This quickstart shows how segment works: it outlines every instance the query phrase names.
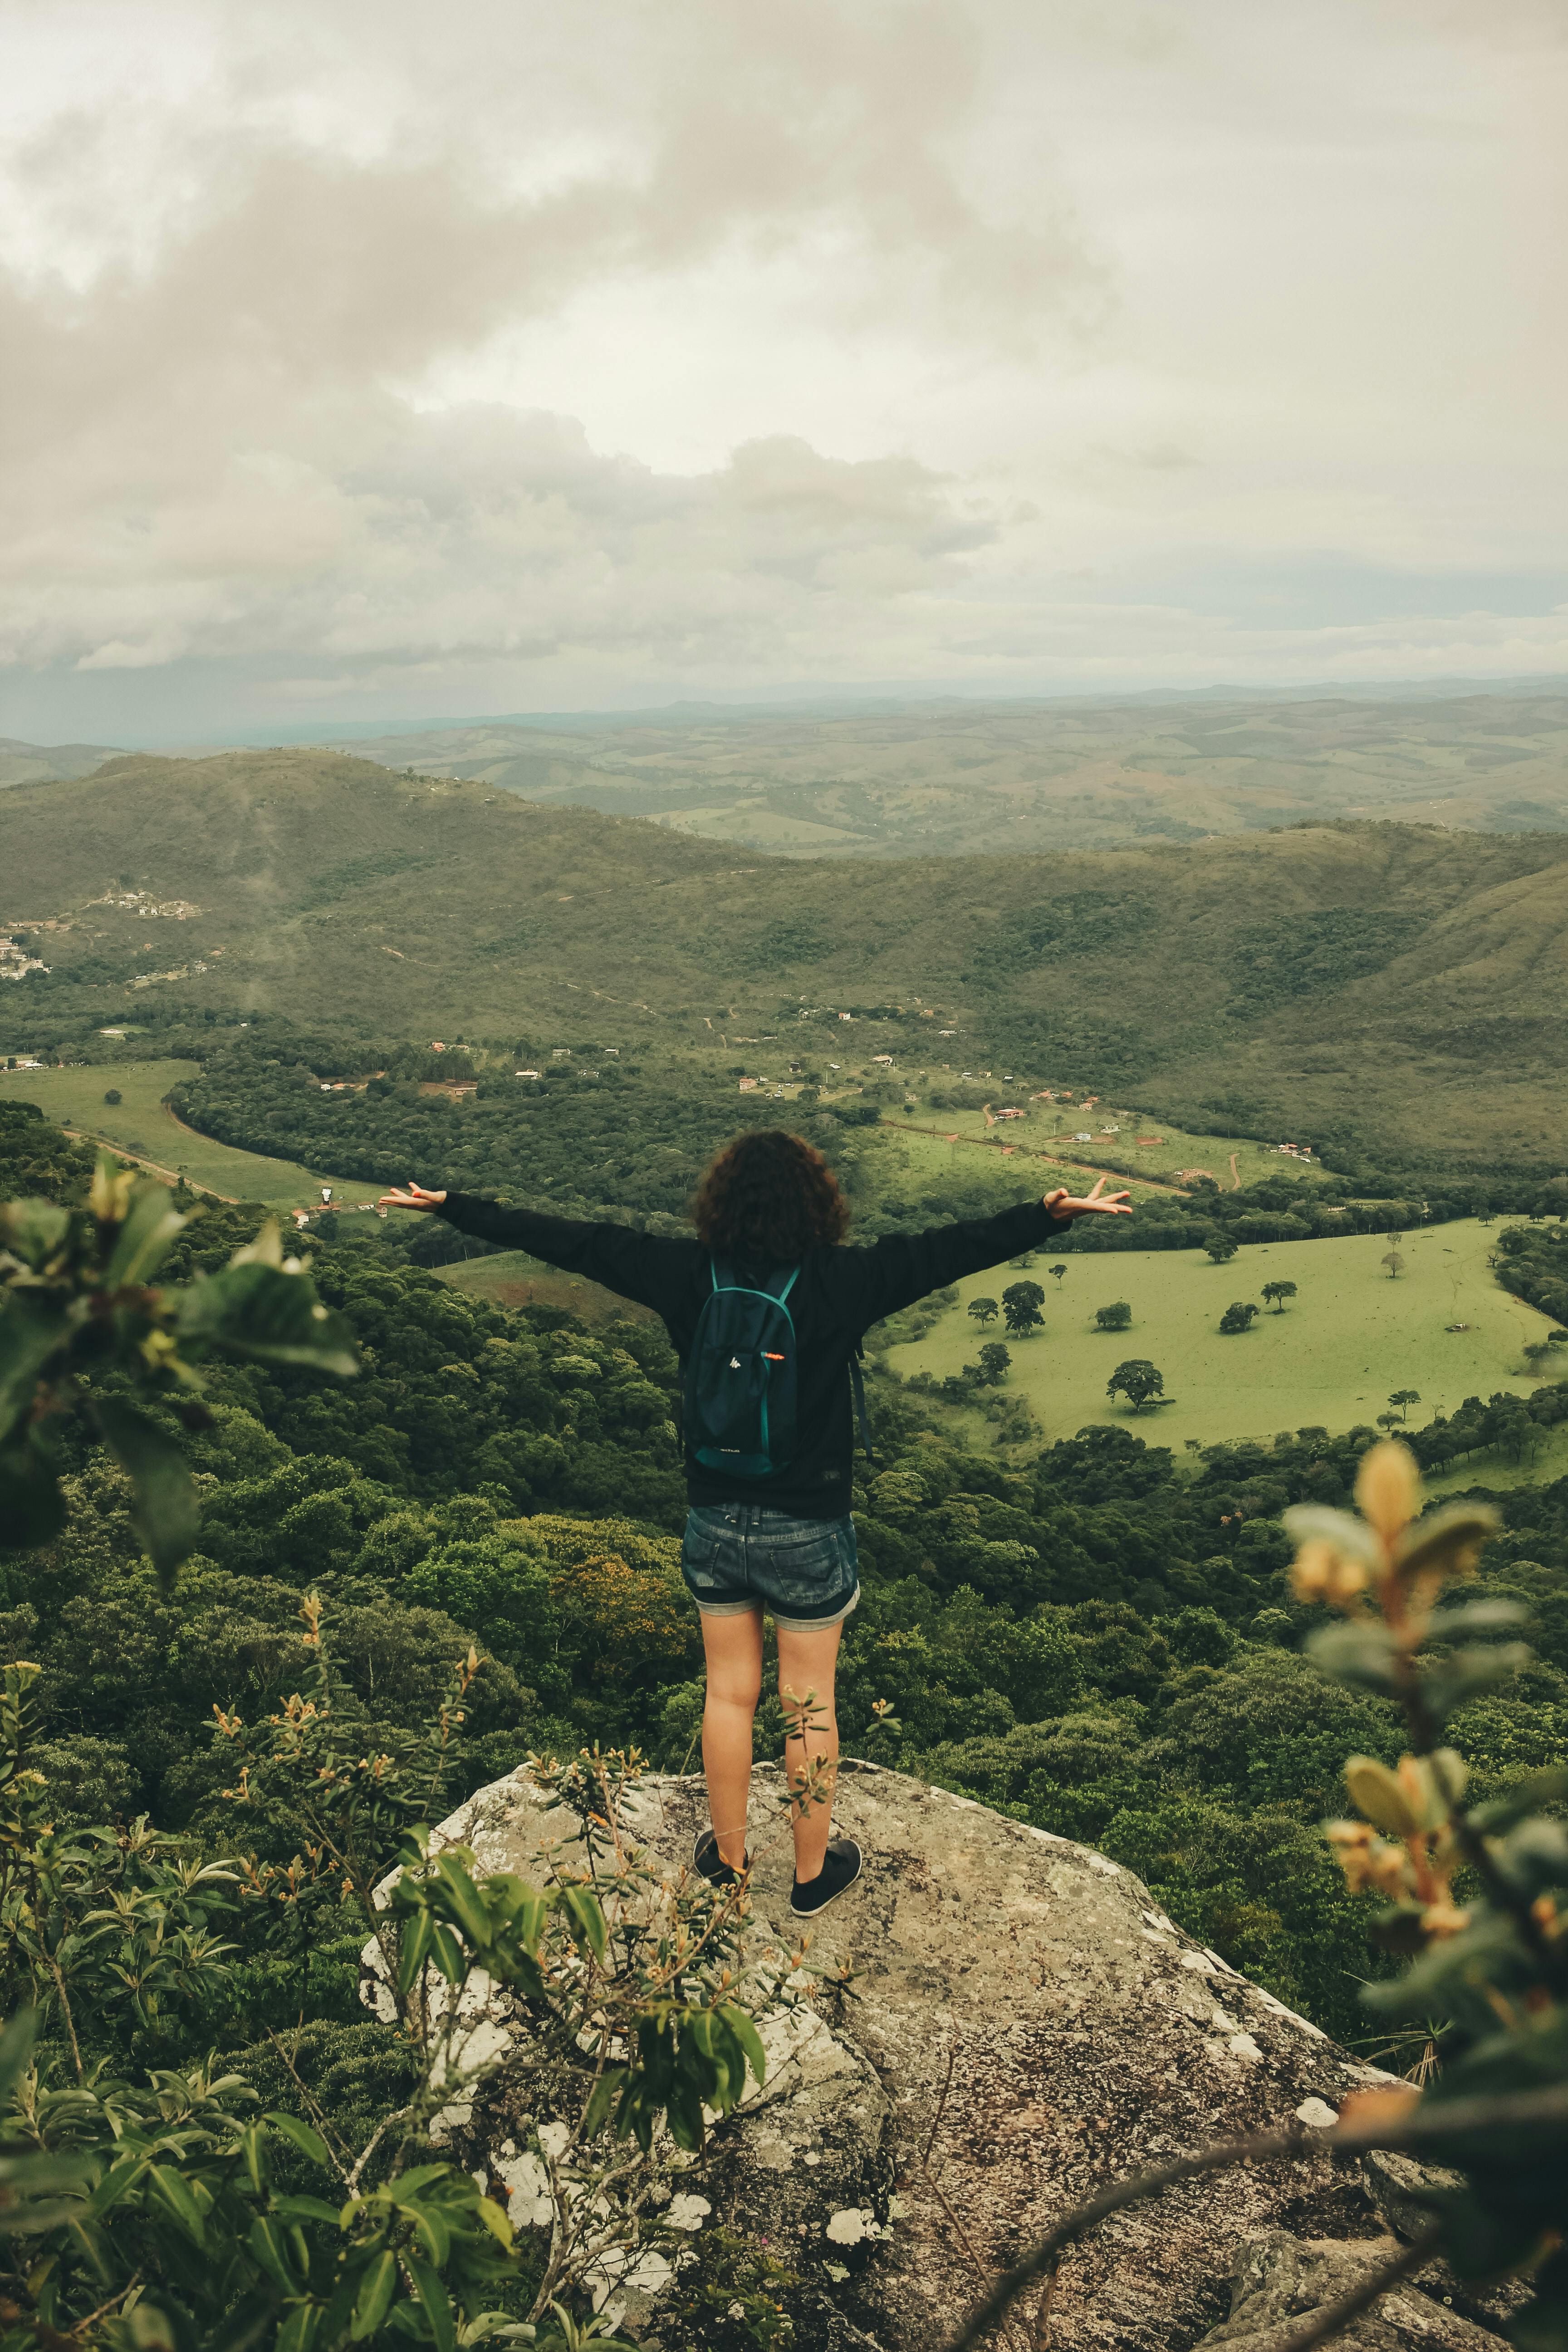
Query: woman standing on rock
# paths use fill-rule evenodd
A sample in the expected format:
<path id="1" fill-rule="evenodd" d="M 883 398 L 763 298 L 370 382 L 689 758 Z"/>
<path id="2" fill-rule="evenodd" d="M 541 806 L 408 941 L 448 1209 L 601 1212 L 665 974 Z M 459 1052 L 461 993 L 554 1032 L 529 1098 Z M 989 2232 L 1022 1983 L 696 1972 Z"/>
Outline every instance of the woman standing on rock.
<path id="1" fill-rule="evenodd" d="M 859 1599 L 851 1507 L 854 1395 L 860 1340 L 873 1324 L 963 1276 L 1021 1255 L 1082 1213 L 1131 1214 L 1127 1193 L 1074 1199 L 1063 1189 L 993 1216 L 845 1248 L 850 1210 L 824 1156 L 803 1139 L 777 1129 L 742 1133 L 713 1160 L 692 1203 L 696 1239 L 655 1238 L 617 1223 L 574 1221 L 411 1183 L 384 1196 L 383 1205 L 436 1213 L 472 1236 L 528 1253 L 654 1309 L 664 1320 L 685 1370 L 684 1454 L 689 1507 L 681 1570 L 700 1614 L 708 1674 L 701 1744 L 713 1827 L 698 1843 L 694 1864 L 714 1885 L 731 1885 L 744 1870 L 753 1718 L 761 1690 L 763 1612 L 774 1617 L 781 1696 L 787 1715 L 786 1776 L 795 1797 L 793 1912 L 813 1917 L 858 1877 L 862 1856 L 853 1840 L 828 1835 L 838 1740 L 832 1693 L 842 1624 Z"/>

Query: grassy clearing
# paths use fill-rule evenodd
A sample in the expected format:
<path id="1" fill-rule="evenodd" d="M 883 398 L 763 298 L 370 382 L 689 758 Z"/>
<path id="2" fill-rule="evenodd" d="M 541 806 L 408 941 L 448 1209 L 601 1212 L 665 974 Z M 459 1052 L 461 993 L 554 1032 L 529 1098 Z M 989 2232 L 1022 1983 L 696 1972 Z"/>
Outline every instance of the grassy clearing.
<path id="1" fill-rule="evenodd" d="M 381 1188 L 283 1160 L 263 1156 L 213 1141 L 181 1124 L 162 1100 L 178 1079 L 190 1076 L 197 1066 L 184 1060 L 160 1060 L 24 1071 L 0 1071 L 0 1097 L 33 1101 L 50 1118 L 90 1138 L 100 1138 L 170 1176 L 184 1175 L 192 1185 L 230 1199 L 256 1201 L 279 1210 L 319 1205 L 319 1185 L 330 1182 L 347 1203 L 373 1201 Z M 106 1104 L 103 1095 L 111 1088 L 121 1094 L 119 1105 Z"/>
<path id="2" fill-rule="evenodd" d="M 998 1137 L 998 1129 L 986 1130 L 978 1115 L 936 1113 L 921 1108 L 909 1127 L 891 1122 L 878 1129 L 877 1181 L 882 1193 L 897 1198 L 901 1190 L 917 1198 L 928 1189 L 942 1189 L 952 1176 L 994 1189 L 998 1206 L 1066 1184 L 1075 1192 L 1084 1191 L 1100 1171 L 1091 1163 L 1034 1156 L 1046 1150 L 1047 1139 L 1034 1132 L 1019 1137 L 1009 1157 L 994 1139 L 988 1146 L 983 1139 Z M 1150 1198 L 1152 1190 L 1129 1180 L 1136 1197 Z M 944 1139 L 955 1132 L 961 1138 L 955 1144 Z M 942 1128 L 942 1134 L 927 1132 L 933 1125 Z"/>
<path id="3" fill-rule="evenodd" d="M 550 1269 L 523 1252 L 511 1251 L 437 1268 L 438 1279 L 468 1296 L 509 1308 L 539 1304 L 564 1308 L 591 1324 L 616 1318 L 653 1320 L 651 1311 L 584 1279 Z"/>
<path id="4" fill-rule="evenodd" d="M 1167 1181 L 1182 1171 L 1207 1171 L 1226 1192 L 1280 1178 L 1310 1187 L 1322 1181 L 1324 1171 L 1314 1163 L 1303 1165 L 1268 1145 L 1233 1137 L 1194 1136 L 1157 1118 L 1131 1117 L 1118 1121 L 1119 1133 L 1106 1134 L 1098 1114 L 1058 1113 L 1052 1106 L 1034 1105 L 1024 1120 L 988 1127 L 982 1111 L 933 1111 L 923 1104 L 910 1116 L 912 1128 L 937 1128 L 960 1139 L 958 1145 L 941 1146 L 966 1162 L 975 1159 L 975 1142 L 987 1141 L 999 1160 L 998 1145 L 1014 1145 L 1016 1157 L 1004 1164 L 1012 1169 L 1032 1154 L 1054 1154 L 1066 1180 L 1088 1168 Z M 1017 1090 L 998 1087 L 996 1103 L 1018 1100 Z M 1091 1139 L 1079 1144 L 1074 1137 L 1087 1130 Z M 904 1115 L 894 1109 L 888 1116 L 900 1122 Z"/>
<path id="5" fill-rule="evenodd" d="M 1468 1220 L 1409 1236 L 1400 1246 L 1406 1271 L 1394 1281 L 1380 1263 L 1390 1245 L 1385 1236 L 1249 1246 L 1220 1268 L 1198 1252 L 1132 1253 L 1109 1257 L 1069 1256 L 1060 1283 L 1045 1274 L 1051 1254 L 1039 1252 L 1033 1275 L 1047 1289 L 1045 1330 L 1015 1347 L 1010 1384 L 1024 1392 L 1051 1438 L 1095 1423 L 1123 1422 L 1161 1444 L 1257 1437 L 1320 1423 L 1334 1431 L 1373 1421 L 1395 1389 L 1416 1389 L 1415 1423 L 1456 1407 L 1466 1395 L 1533 1385 L 1521 1351 L 1552 1328 L 1550 1319 L 1498 1288 L 1487 1263 L 1497 1230 Z M 888 1361 L 900 1373 L 952 1374 L 975 1357 L 981 1334 L 965 1309 L 973 1296 L 997 1297 L 1016 1274 L 999 1267 L 960 1284 L 961 1299 L 921 1341 L 890 1350 Z M 1104 1395 L 1107 1377 L 1126 1358 L 1148 1358 L 1163 1372 L 1172 1404 L 1136 1416 Z M 1299 1293 L 1281 1314 L 1266 1307 L 1249 1332 L 1222 1337 L 1216 1325 L 1232 1300 L 1258 1300 L 1264 1281 L 1294 1280 Z M 1131 1328 L 1102 1333 L 1094 1327 L 1094 1310 L 1117 1300 L 1132 1306 Z M 1527 1475 L 1552 1475 L 1544 1446 Z"/>

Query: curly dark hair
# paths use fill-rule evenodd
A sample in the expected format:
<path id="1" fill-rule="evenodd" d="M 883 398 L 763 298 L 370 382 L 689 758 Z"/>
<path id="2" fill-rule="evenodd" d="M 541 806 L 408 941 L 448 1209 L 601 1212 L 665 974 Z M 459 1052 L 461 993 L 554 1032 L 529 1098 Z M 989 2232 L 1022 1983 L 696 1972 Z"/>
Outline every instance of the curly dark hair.
<path id="1" fill-rule="evenodd" d="M 777 1128 L 742 1132 L 716 1156 L 701 1179 L 692 1202 L 692 1214 L 700 1239 L 716 1252 L 756 1266 L 797 1263 L 809 1249 L 842 1242 L 849 1225 L 850 1210 L 823 1154 L 801 1137 Z"/>

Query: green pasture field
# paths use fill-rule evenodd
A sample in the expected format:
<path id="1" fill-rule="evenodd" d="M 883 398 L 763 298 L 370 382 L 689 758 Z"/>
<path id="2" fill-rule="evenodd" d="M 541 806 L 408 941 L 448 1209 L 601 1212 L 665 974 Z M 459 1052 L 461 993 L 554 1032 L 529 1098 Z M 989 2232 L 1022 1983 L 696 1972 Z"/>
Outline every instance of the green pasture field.
<path id="1" fill-rule="evenodd" d="M 436 1268 L 438 1280 L 465 1294 L 507 1308 L 541 1304 L 563 1308 L 592 1324 L 618 1317 L 649 1320 L 651 1311 L 590 1281 L 549 1268 L 524 1252 L 510 1251 Z"/>
<path id="2" fill-rule="evenodd" d="M 182 1125 L 162 1099 L 179 1079 L 192 1076 L 197 1065 L 185 1060 L 158 1060 L 0 1072 L 0 1098 L 34 1101 L 48 1118 L 91 1139 L 101 1139 L 168 1177 L 184 1175 L 193 1186 L 231 1200 L 255 1201 L 278 1210 L 320 1205 L 319 1186 L 329 1182 L 348 1205 L 375 1200 L 379 1187 L 216 1142 Z M 110 1106 L 102 1097 L 110 1088 L 120 1090 L 121 1103 Z"/>
<path id="3" fill-rule="evenodd" d="M 939 1188 L 952 1173 L 994 1188 L 998 1208 L 1014 1200 L 1065 1185 L 1076 1192 L 1087 1190 L 1100 1171 L 1086 1173 L 1086 1164 L 1033 1156 L 1044 1142 L 1020 1143 L 1009 1157 L 983 1144 L 984 1124 L 975 1115 L 935 1113 L 921 1109 L 906 1129 L 895 1111 L 878 1130 L 875 1167 L 879 1192 L 896 1198 L 902 1191 L 917 1200 L 928 1187 Z M 1144 1199 L 1151 1194 L 1133 1181 L 1129 1187 Z M 954 1145 L 944 1139 L 955 1131 L 962 1139 Z M 928 1131 L 934 1125 L 942 1129 L 939 1135 Z"/>
<path id="4" fill-rule="evenodd" d="M 1036 1118 L 987 1128 L 980 1112 L 933 1111 L 922 1104 L 906 1121 L 900 1110 L 889 1109 L 878 1133 L 885 1153 L 901 1156 L 912 1185 L 921 1186 L 952 1170 L 971 1180 L 994 1181 L 1000 1199 L 1016 1197 L 1025 1182 L 1042 1192 L 1062 1183 L 1081 1192 L 1101 1173 L 1110 1176 L 1109 1191 L 1124 1179 L 1137 1198 L 1173 1189 L 1168 1178 L 1176 1170 L 1199 1169 L 1213 1172 L 1224 1191 L 1233 1190 L 1232 1153 L 1242 1189 L 1280 1172 L 1307 1188 L 1318 1178 L 1276 1152 L 1234 1139 L 1193 1139 L 1166 1125 L 1153 1124 L 1080 1145 L 1055 1135 L 1049 1124 Z M 885 1157 L 879 1155 L 879 1180 L 884 1190 L 896 1192 L 897 1184 Z M 1162 1146 L 1138 1149 L 1133 1133 L 1160 1134 Z"/>
<path id="5" fill-rule="evenodd" d="M 1468 1219 L 1412 1234 L 1398 1246 L 1406 1269 L 1393 1280 L 1380 1262 L 1391 1246 L 1385 1235 L 1246 1246 L 1223 1267 L 1195 1250 L 1068 1257 L 1060 1283 L 1047 1275 L 1049 1249 L 1037 1253 L 1033 1276 L 1047 1289 L 1044 1330 L 1012 1346 L 1011 1389 L 1023 1391 L 1050 1439 L 1095 1423 L 1121 1423 L 1160 1444 L 1258 1438 L 1316 1424 L 1336 1431 L 1373 1421 L 1395 1389 L 1416 1389 L 1422 1402 L 1409 1409 L 1413 1424 L 1455 1408 L 1467 1395 L 1533 1386 L 1521 1349 L 1554 1328 L 1549 1318 L 1498 1287 L 1488 1264 L 1497 1229 Z M 976 1358 L 983 1334 L 965 1310 L 974 1296 L 996 1297 L 1018 1274 L 1000 1266 L 960 1284 L 961 1298 L 920 1341 L 889 1349 L 888 1363 L 904 1377 L 923 1370 L 943 1378 Z M 1134 1416 L 1122 1400 L 1108 1401 L 1104 1385 L 1118 1363 L 1144 1357 L 1163 1371 L 1172 1403 Z M 1247 1333 L 1221 1336 L 1217 1322 L 1231 1301 L 1258 1301 L 1263 1282 L 1292 1279 L 1299 1292 L 1281 1313 L 1266 1307 Z M 1115 1333 L 1095 1328 L 1095 1309 L 1119 1300 L 1132 1306 L 1132 1327 Z M 1543 1446 L 1528 1475 L 1548 1475 Z M 1005 1338 L 999 1322 L 985 1336 Z"/>

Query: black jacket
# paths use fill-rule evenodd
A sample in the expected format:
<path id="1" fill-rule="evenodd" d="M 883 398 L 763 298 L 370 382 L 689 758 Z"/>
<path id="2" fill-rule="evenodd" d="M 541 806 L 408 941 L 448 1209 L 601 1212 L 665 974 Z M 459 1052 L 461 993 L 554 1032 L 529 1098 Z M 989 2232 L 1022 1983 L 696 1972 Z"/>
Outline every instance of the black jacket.
<path id="1" fill-rule="evenodd" d="M 698 1506 L 742 1500 L 809 1518 L 838 1517 L 850 1510 L 854 1433 L 848 1365 L 865 1331 L 880 1319 L 963 1276 L 1040 1245 L 1063 1226 L 1038 1201 L 1007 1210 L 989 1219 L 960 1222 L 906 1235 L 889 1236 L 868 1247 L 827 1246 L 808 1253 L 788 1303 L 797 1337 L 797 1446 L 795 1457 L 784 1477 L 762 1480 L 725 1476 L 686 1458 L 689 1499 Z M 655 1238 L 616 1223 L 581 1222 L 489 1202 L 475 1196 L 449 1191 L 439 1213 L 463 1233 L 527 1253 L 652 1308 L 661 1317 L 682 1360 L 689 1352 L 710 1284 L 711 1253 L 698 1239 Z"/>

